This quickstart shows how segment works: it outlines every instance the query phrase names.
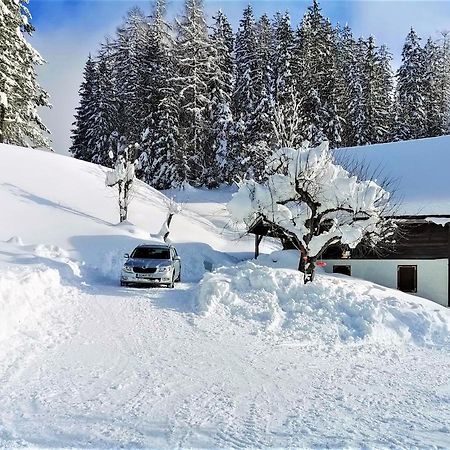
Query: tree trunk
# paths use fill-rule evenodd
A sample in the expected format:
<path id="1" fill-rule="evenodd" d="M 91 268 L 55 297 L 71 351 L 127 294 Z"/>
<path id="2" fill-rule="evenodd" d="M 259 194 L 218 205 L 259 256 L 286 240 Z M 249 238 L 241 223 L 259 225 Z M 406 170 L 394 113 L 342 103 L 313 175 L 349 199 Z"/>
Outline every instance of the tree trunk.
<path id="1" fill-rule="evenodd" d="M 0 107 L 0 143 L 4 143 L 4 132 L 5 116 L 6 114 L 5 109 L 6 109 L 2 104 Z"/>
<path id="2" fill-rule="evenodd" d="M 164 242 L 167 242 L 167 240 L 169 236 L 170 230 L 169 230 L 172 219 L 174 215 L 174 213 L 169 213 L 168 217 L 166 221 L 166 231 L 163 237 Z"/>
<path id="3" fill-rule="evenodd" d="M 127 206 L 124 186 L 122 182 L 119 182 L 118 186 L 119 190 L 119 207 L 120 221 L 121 223 L 127 220 Z"/>
<path id="4" fill-rule="evenodd" d="M 306 283 L 314 281 L 315 273 L 315 266 L 317 258 L 315 257 L 307 257 L 305 263 L 304 277 L 304 281 L 305 285 Z"/>
<path id="5" fill-rule="evenodd" d="M 305 258 L 306 258 L 303 252 L 301 250 L 300 252 L 300 257 L 299 259 L 298 270 L 303 273 L 305 272 Z"/>

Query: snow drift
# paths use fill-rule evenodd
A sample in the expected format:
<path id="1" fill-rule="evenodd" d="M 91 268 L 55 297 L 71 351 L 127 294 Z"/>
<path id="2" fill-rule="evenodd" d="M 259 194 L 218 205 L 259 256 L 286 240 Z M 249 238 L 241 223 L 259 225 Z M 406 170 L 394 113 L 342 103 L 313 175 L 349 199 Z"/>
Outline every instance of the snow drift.
<path id="1" fill-rule="evenodd" d="M 298 345 L 331 345 L 362 342 L 385 344 L 398 343 L 409 343 L 422 346 L 450 346 L 450 314 L 446 309 L 428 301 L 363 281 L 343 276 L 318 274 L 316 282 L 304 285 L 300 273 L 291 269 L 282 269 L 246 262 L 235 266 L 222 268 L 214 273 L 206 275 L 200 286 L 197 305 L 198 311 L 206 315 L 217 314 L 237 323 L 251 322 L 254 332 L 280 338 L 297 341 Z M 287 262 L 294 262 L 291 254 Z"/>

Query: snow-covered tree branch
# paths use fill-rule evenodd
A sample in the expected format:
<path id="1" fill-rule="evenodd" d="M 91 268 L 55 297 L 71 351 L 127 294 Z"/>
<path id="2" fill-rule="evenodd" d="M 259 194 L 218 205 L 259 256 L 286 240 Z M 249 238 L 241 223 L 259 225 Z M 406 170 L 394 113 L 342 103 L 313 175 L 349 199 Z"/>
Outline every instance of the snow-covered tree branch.
<path id="1" fill-rule="evenodd" d="M 313 149 L 306 143 L 297 149 L 293 148 L 284 148 L 274 151 L 267 166 L 267 182 L 259 183 L 254 180 L 244 180 L 228 205 L 229 210 L 235 220 L 243 222 L 249 227 L 261 218 L 267 225 L 276 229 L 291 239 L 301 252 L 299 268 L 305 275 L 305 282 L 312 281 L 314 276 L 316 260 L 329 246 L 339 244 L 354 248 L 365 239 L 376 244 L 392 234 L 396 225 L 387 217 L 390 206 L 390 193 L 372 179 L 364 180 L 337 164 L 327 142 L 325 141 Z"/>

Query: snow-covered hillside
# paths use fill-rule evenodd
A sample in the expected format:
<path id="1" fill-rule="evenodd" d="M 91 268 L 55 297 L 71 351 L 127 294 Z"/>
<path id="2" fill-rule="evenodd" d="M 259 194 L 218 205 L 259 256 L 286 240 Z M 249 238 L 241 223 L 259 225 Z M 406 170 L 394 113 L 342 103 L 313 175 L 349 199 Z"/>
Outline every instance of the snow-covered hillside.
<path id="1" fill-rule="evenodd" d="M 114 190 L 104 186 L 104 168 L 57 155 L 2 145 L 0 153 L 0 447 L 88 447 L 92 448 L 191 447 L 213 448 L 260 447 L 450 447 L 450 311 L 431 302 L 343 276 L 318 275 L 316 283 L 305 286 L 295 269 L 298 256 L 295 252 L 274 252 L 277 244 L 267 241 L 258 262 L 240 260 L 252 257 L 253 240 L 231 229 L 224 204 L 231 198 L 231 188 L 212 191 L 190 189 L 166 192 L 184 204 L 183 213 L 174 217 L 171 238 L 182 255 L 183 281 L 176 289 L 120 288 L 117 277 L 124 253 L 157 233 L 166 215 L 167 197 L 139 182 L 127 224 L 118 226 L 118 214 Z M 205 275 L 205 266 L 216 270 Z"/>

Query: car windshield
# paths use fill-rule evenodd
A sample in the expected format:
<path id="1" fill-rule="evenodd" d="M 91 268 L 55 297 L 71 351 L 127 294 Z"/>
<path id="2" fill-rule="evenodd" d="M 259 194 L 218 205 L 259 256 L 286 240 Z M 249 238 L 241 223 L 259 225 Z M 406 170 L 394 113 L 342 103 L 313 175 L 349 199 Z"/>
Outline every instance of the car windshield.
<path id="1" fill-rule="evenodd" d="M 139 247 L 134 250 L 131 256 L 132 258 L 145 259 L 170 259 L 170 254 L 169 249 L 165 248 L 161 248 L 155 247 L 156 248 L 146 247 Z"/>

